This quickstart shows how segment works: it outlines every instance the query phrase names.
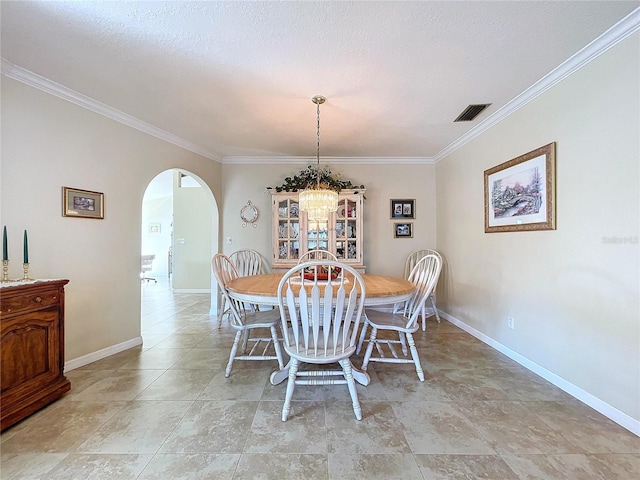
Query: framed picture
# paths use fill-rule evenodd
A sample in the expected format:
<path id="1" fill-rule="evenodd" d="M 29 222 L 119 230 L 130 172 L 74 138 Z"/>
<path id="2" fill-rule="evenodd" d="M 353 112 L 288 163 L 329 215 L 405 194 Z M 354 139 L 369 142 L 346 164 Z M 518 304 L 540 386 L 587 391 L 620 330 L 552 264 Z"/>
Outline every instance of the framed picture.
<path id="1" fill-rule="evenodd" d="M 503 163 L 484 172 L 485 228 L 485 233 L 542 230 L 556 230 L 555 197 L 555 142 L 554 142 Z"/>
<path id="2" fill-rule="evenodd" d="M 104 193 L 66 187 L 62 187 L 62 214 L 66 217 L 74 217 L 104 219 Z"/>
<path id="3" fill-rule="evenodd" d="M 159 223 L 150 223 L 149 226 L 148 232 L 151 233 L 161 233 L 161 224 Z"/>
<path id="4" fill-rule="evenodd" d="M 408 218 L 415 219 L 415 199 L 391 199 L 391 218 Z"/>
<path id="5" fill-rule="evenodd" d="M 412 227 L 412 223 L 394 223 L 394 238 L 412 238 L 413 236 Z"/>

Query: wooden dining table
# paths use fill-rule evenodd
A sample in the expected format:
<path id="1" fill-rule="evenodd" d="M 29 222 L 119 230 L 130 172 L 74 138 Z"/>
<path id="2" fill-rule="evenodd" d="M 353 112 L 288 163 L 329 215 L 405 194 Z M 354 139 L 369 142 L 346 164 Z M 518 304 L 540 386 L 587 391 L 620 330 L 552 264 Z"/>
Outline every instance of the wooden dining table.
<path id="1" fill-rule="evenodd" d="M 244 302 L 255 304 L 277 306 L 278 302 L 277 290 L 280 281 L 285 273 L 271 273 L 241 277 L 233 280 L 226 286 L 231 297 Z M 406 279 L 398 277 L 369 274 L 361 274 L 366 290 L 364 306 L 371 307 L 396 304 L 409 299 L 414 291 L 414 285 Z M 273 385 L 279 384 L 288 377 L 288 363 L 284 369 L 274 372 L 269 379 Z M 353 367 L 353 373 L 354 379 L 363 385 L 368 385 L 370 381 L 368 374 Z"/>

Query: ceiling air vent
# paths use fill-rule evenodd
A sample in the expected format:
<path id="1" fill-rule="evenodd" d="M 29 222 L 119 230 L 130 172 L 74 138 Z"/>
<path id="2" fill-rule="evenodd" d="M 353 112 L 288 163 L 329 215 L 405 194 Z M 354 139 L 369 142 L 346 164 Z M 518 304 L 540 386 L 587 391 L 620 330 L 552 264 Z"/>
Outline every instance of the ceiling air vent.
<path id="1" fill-rule="evenodd" d="M 492 104 L 475 104 L 473 105 L 469 105 L 453 122 L 468 121 L 472 121 L 483 111 Z"/>

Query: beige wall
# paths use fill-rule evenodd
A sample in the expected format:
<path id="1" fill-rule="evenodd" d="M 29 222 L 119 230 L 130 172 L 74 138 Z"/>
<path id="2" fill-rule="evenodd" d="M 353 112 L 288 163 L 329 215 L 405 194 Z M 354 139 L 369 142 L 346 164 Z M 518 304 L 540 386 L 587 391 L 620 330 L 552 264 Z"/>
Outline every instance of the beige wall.
<path id="1" fill-rule="evenodd" d="M 636 420 L 640 419 L 639 223 L 640 41 L 638 32 L 516 112 L 496 126 L 437 164 L 438 248 L 448 260 L 438 292 L 438 305 L 448 314 Z M 557 142 L 557 231 L 484 234 L 482 171 L 551 142 Z M 506 316 L 515 316 L 515 330 L 508 330 Z M 615 237 L 626 243 L 609 243 Z"/>
<path id="2" fill-rule="evenodd" d="M 180 187 L 179 177 L 183 173 L 174 169 L 173 212 L 173 229 L 174 233 L 173 248 L 173 261 L 174 267 L 172 285 L 175 291 L 192 292 L 209 292 L 211 287 L 211 258 L 217 251 L 218 245 L 216 237 L 215 247 L 212 244 L 212 219 L 214 215 L 214 202 L 209 198 L 210 193 L 207 189 L 200 187 Z"/>
<path id="3" fill-rule="evenodd" d="M 357 185 L 363 184 L 366 188 L 364 207 L 365 222 L 364 227 L 364 257 L 367 273 L 402 275 L 406 255 L 417 248 L 435 248 L 435 164 L 332 164 L 330 160 L 321 159 L 321 165 L 330 167 L 333 172 Z M 223 164 L 223 222 L 222 241 L 223 253 L 227 254 L 242 248 L 252 248 L 260 252 L 270 264 L 272 260 L 271 195 L 265 187 L 283 184 L 285 177 L 297 174 L 307 164 Z M 390 218 L 390 202 L 392 198 L 416 198 L 416 220 L 411 220 L 414 224 L 414 238 L 395 239 L 393 233 L 393 222 Z M 256 228 L 243 228 L 239 212 L 249 199 L 259 209 L 259 217 Z M 228 236 L 232 236 L 233 244 L 229 245 L 225 241 Z"/>
<path id="4" fill-rule="evenodd" d="M 419 247 L 437 247 L 447 259 L 438 293 L 440 307 L 446 314 L 635 419 L 640 420 L 639 225 L 639 37 L 637 33 L 437 164 L 329 164 L 335 171 L 367 188 L 365 207 L 365 262 L 370 273 L 400 274 L 406 254 Z M 66 359 L 74 359 L 140 336 L 139 254 L 142 195 L 154 175 L 169 168 L 183 168 L 207 182 L 221 208 L 220 248 L 227 254 L 240 248 L 254 248 L 271 258 L 271 202 L 265 186 L 280 184 L 286 176 L 297 173 L 304 164 L 219 164 L 5 77 L 2 83 L 2 145 L 0 225 L 8 225 L 12 276 L 18 276 L 22 229 L 29 229 L 32 276 L 70 278 L 67 295 Z M 483 170 L 553 141 L 557 142 L 558 231 L 485 234 L 483 223 Z M 105 192 L 106 220 L 62 218 L 59 193 L 63 185 Z M 416 198 L 416 215 L 414 239 L 394 239 L 389 210 L 390 198 Z M 248 199 L 260 210 L 257 228 L 242 228 L 239 212 Z M 516 330 L 506 328 L 506 316 L 516 317 Z M 635 243 L 609 243 L 611 238 L 630 239 Z M 213 222 L 213 244 L 219 235 Z"/>
<path id="5" fill-rule="evenodd" d="M 2 83 L 2 146 L 0 223 L 8 228 L 12 278 L 20 274 L 23 229 L 29 229 L 31 276 L 39 278 L 69 278 L 70 282 L 66 290 L 66 357 L 67 361 L 138 338 L 140 334 L 140 292 L 139 283 L 141 232 L 141 204 L 146 185 L 162 170 L 179 167 L 194 173 L 204 180 L 217 198 L 221 190 L 220 164 L 128 127 L 68 102 L 3 76 Z M 61 186 L 67 186 L 105 192 L 105 220 L 99 220 L 61 217 Z"/>

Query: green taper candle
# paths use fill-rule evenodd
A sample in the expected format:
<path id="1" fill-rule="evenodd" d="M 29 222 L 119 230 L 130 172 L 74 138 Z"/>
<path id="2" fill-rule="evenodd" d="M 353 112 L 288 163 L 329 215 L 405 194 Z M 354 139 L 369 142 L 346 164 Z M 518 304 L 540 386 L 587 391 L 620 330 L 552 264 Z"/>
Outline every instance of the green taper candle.
<path id="1" fill-rule="evenodd" d="M 7 235 L 6 224 L 3 229 L 3 261 L 8 259 L 8 250 L 7 239 Z"/>
<path id="2" fill-rule="evenodd" d="M 25 228 L 24 233 L 24 246 L 23 244 L 24 249 L 23 256 L 23 263 L 27 264 L 28 262 L 29 264 L 28 251 L 28 242 L 27 231 Z"/>

